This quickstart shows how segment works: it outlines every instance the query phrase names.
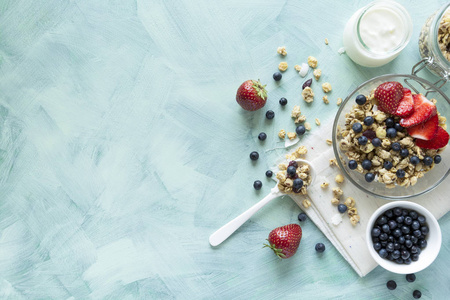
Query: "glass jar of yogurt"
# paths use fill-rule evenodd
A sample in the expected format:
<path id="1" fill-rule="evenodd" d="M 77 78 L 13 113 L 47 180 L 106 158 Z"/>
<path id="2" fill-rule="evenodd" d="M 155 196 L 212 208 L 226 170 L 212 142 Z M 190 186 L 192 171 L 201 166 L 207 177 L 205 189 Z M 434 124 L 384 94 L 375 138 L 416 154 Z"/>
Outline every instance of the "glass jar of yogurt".
<path id="1" fill-rule="evenodd" d="M 344 30 L 343 40 L 345 51 L 350 58 L 357 64 L 367 67 L 376 67 L 384 65 L 396 58 L 408 43 L 411 37 L 412 31 L 412 22 L 408 13 L 404 7 L 393 1 L 375 1 L 356 11 L 348 21 Z"/>
<path id="2" fill-rule="evenodd" d="M 426 66 L 431 72 L 447 81 L 450 73 L 450 3 L 447 3 L 428 18 L 422 28 L 419 38 L 419 51 L 421 56 L 424 61 Z"/>

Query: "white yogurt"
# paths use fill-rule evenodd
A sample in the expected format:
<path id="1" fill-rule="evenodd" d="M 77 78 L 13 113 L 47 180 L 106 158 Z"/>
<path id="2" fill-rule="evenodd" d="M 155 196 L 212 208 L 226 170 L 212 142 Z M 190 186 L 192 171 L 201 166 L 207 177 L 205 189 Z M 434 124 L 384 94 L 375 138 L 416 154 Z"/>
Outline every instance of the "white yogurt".
<path id="1" fill-rule="evenodd" d="M 346 25 L 344 32 L 344 45 L 346 53 L 355 63 L 368 67 L 375 67 L 383 65 L 393 60 L 407 44 L 410 39 L 412 31 L 412 24 L 410 16 L 402 6 L 393 1 L 375 1 L 357 11 L 349 20 Z"/>

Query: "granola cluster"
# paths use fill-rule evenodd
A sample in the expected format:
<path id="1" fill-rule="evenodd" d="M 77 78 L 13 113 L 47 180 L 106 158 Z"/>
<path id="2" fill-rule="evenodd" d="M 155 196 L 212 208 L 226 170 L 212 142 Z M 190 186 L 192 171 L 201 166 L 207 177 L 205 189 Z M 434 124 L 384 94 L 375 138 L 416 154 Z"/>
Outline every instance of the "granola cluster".
<path id="1" fill-rule="evenodd" d="M 278 165 L 279 172 L 277 172 L 276 177 L 278 181 L 278 189 L 285 193 L 290 193 L 306 195 L 307 193 L 307 188 L 311 183 L 312 179 L 310 165 L 295 161 L 297 159 L 306 155 L 307 151 L 306 147 L 302 146 L 296 150 L 292 153 L 287 155 L 287 159 L 289 160 L 289 163 L 282 163 Z M 301 181 L 301 187 L 295 184 Z M 308 203 L 304 203 L 304 207 L 308 207 L 311 205 L 305 205 Z M 293 171 L 295 168 L 295 172 Z"/>
<path id="2" fill-rule="evenodd" d="M 370 172 L 374 174 L 377 181 L 385 184 L 386 188 L 393 188 L 397 186 L 402 186 L 406 187 L 415 185 L 418 179 L 422 177 L 434 167 L 434 163 L 428 166 L 423 164 L 422 160 L 426 156 L 433 157 L 443 151 L 443 148 L 435 150 L 427 149 L 423 149 L 415 145 L 414 140 L 405 130 L 399 131 L 395 137 L 387 137 L 385 121 L 387 118 L 392 116 L 381 111 L 373 109 L 376 104 L 376 100 L 372 91 L 364 105 L 359 105 L 355 104 L 350 111 L 345 116 L 345 123 L 344 128 L 338 128 L 338 135 L 340 138 L 339 147 L 345 154 L 349 160 L 353 160 L 357 162 L 357 166 L 354 171 L 364 174 Z M 381 146 L 376 147 L 370 142 L 364 145 L 358 144 L 358 138 L 363 135 L 381 139 Z M 401 156 L 399 151 L 394 151 L 391 146 L 395 142 L 399 143 L 403 149 L 407 149 L 409 153 L 407 156 Z M 363 119 L 368 116 L 372 116 L 374 120 L 373 124 L 369 126 L 363 124 Z M 362 125 L 362 132 L 356 133 L 352 128 L 353 124 L 358 122 Z M 362 163 L 365 159 L 371 162 L 371 170 L 364 169 Z M 446 118 L 439 115 L 439 125 L 445 128 Z M 402 169 L 406 172 L 404 178 L 399 178 L 396 173 L 398 169 Z M 410 160 L 412 156 L 416 156 L 422 161 L 414 165 Z M 386 161 L 392 162 L 392 166 L 389 170 L 384 167 Z M 399 121 L 399 117 L 394 117 L 395 122 Z M 433 99 L 431 101 L 437 101 Z"/>
<path id="3" fill-rule="evenodd" d="M 438 30 L 438 44 L 441 51 L 445 58 L 449 61 L 450 61 L 450 11 L 448 10 L 441 19 Z"/>

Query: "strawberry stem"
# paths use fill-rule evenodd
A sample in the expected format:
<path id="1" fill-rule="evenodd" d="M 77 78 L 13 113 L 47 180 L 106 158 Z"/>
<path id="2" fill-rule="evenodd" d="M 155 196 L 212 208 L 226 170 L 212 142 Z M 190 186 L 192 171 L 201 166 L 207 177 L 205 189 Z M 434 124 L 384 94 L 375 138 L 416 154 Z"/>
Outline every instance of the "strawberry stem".
<path id="1" fill-rule="evenodd" d="M 268 99 L 267 98 L 267 93 L 266 88 L 265 90 L 266 85 L 264 85 L 258 80 L 252 80 L 253 86 L 252 86 L 260 97 L 264 100 Z"/>
<path id="2" fill-rule="evenodd" d="M 275 247 L 274 245 L 270 244 L 270 241 L 268 246 L 268 244 L 264 244 L 263 248 L 267 247 L 271 249 L 277 256 L 278 257 L 281 259 L 286 257 L 286 255 L 281 252 L 284 250 Z"/>

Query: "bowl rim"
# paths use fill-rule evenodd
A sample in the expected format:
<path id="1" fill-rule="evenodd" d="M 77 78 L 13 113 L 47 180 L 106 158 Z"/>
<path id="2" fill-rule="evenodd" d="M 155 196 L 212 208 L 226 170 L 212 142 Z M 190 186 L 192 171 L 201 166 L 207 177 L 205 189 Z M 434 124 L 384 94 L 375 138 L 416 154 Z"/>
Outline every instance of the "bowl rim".
<path id="1" fill-rule="evenodd" d="M 387 203 L 378 208 L 371 216 L 367 224 L 365 238 L 366 236 L 366 244 L 371 255 L 378 265 L 391 272 L 399 274 L 408 274 L 418 272 L 426 268 L 432 264 L 439 254 L 442 243 L 442 233 L 438 221 L 430 211 L 421 205 L 410 201 L 396 201 Z M 425 216 L 427 220 L 428 226 L 431 230 L 435 231 L 435 237 L 437 244 L 432 246 L 434 247 L 431 252 L 426 253 L 431 256 L 428 264 L 413 264 L 416 262 L 413 262 L 409 265 L 396 264 L 386 259 L 381 258 L 373 248 L 373 243 L 371 237 L 371 229 L 378 216 L 385 211 L 395 207 L 403 207 L 408 209 L 412 209 Z"/>
<path id="2" fill-rule="evenodd" d="M 394 76 L 397 77 L 402 77 L 415 80 L 429 86 L 436 91 L 450 104 L 450 99 L 443 93 L 441 89 L 437 87 L 432 83 L 427 80 L 412 74 L 385 74 L 370 79 L 357 86 L 345 99 L 340 106 L 335 116 L 333 124 L 332 133 L 333 151 L 338 164 L 340 169 L 343 170 L 344 176 L 354 185 L 359 189 L 364 192 L 372 196 L 378 197 L 387 200 L 404 200 L 410 198 L 419 196 L 429 192 L 433 190 L 443 182 L 447 177 L 450 173 L 450 167 L 447 171 L 443 177 L 437 182 L 432 186 L 416 194 L 395 196 L 385 195 L 378 194 L 371 191 L 360 185 L 351 177 L 343 164 L 342 164 L 338 150 L 337 139 L 336 135 L 339 117 L 344 109 L 345 106 L 360 88 L 373 81 L 387 79 Z"/>

